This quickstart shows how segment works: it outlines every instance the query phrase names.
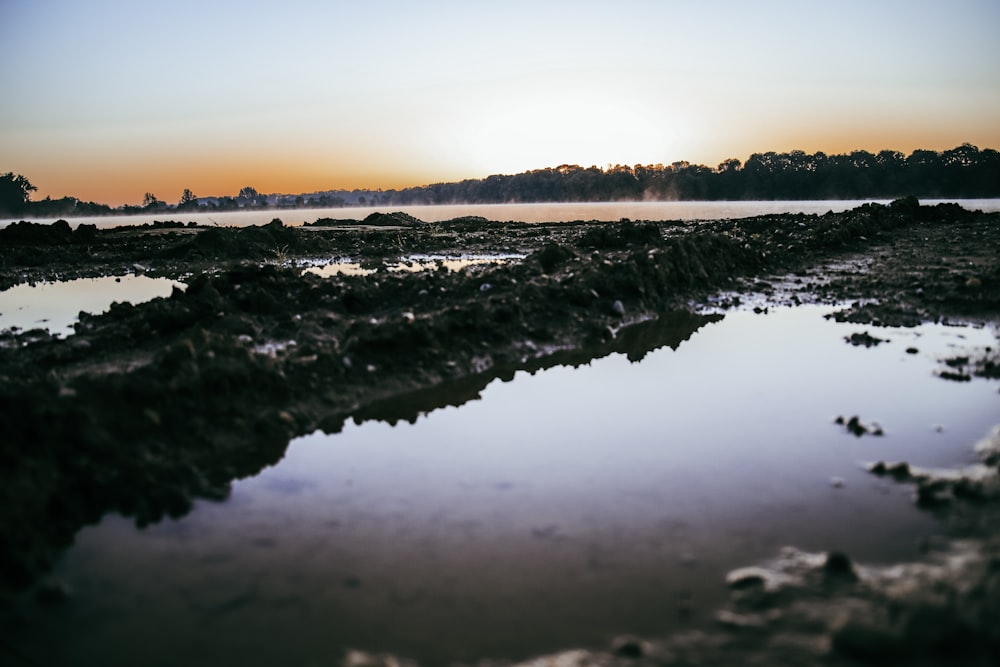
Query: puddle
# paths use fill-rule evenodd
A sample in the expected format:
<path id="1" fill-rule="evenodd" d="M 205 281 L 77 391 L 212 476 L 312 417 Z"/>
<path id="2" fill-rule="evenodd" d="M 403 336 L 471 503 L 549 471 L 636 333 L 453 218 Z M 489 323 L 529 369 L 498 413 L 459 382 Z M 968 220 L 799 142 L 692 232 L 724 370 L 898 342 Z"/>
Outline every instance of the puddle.
<path id="1" fill-rule="evenodd" d="M 375 273 L 375 269 L 364 268 L 361 264 L 352 262 L 331 262 L 313 266 L 311 266 L 303 270 L 303 274 L 308 273 L 312 274 L 325 278 L 332 277 L 337 275 L 356 276 L 366 276 Z"/>
<path id="2" fill-rule="evenodd" d="M 78 279 L 56 282 L 18 285 L 0 293 L 0 331 L 16 327 L 23 330 L 38 329 L 48 329 L 53 334 L 65 336 L 74 333 L 73 325 L 77 320 L 80 312 L 98 314 L 107 311 L 113 302 L 126 302 L 135 304 L 170 295 L 174 287 L 185 288 L 183 283 L 167 279 L 131 274 L 117 277 L 113 276 Z"/>
<path id="3" fill-rule="evenodd" d="M 471 266 L 486 265 L 498 265 L 510 263 L 511 261 L 523 259 L 526 255 L 520 254 L 504 254 L 500 255 L 465 255 L 458 257 L 453 257 L 433 255 L 412 255 L 404 261 L 389 265 L 390 270 L 414 272 L 433 270 L 443 267 L 451 271 L 458 271 Z"/>
<path id="4" fill-rule="evenodd" d="M 387 270 L 414 272 L 437 270 L 442 267 L 450 271 L 458 271 L 471 266 L 504 264 L 514 260 L 524 259 L 525 255 L 519 254 L 476 255 L 449 256 L 421 254 L 411 256 L 400 262 L 386 264 Z M 359 263 L 343 261 L 316 264 L 305 269 L 303 273 L 309 273 L 322 277 L 331 277 L 337 275 L 362 276 L 374 274 L 377 269 L 373 268 L 368 268 Z"/>
<path id="5" fill-rule="evenodd" d="M 866 328 L 825 320 L 829 308 L 805 307 L 760 313 L 735 312 L 704 326 L 675 349 L 660 348 L 636 362 L 619 353 L 577 368 L 557 367 L 490 383 L 477 401 L 420 414 L 414 421 L 348 423 L 339 434 L 317 433 L 294 440 L 281 463 L 237 484 L 225 503 L 200 502 L 189 516 L 139 530 L 117 515 L 82 531 L 53 574 L 74 590 L 70 603 L 54 610 L 35 609 L 19 635 L 19 645 L 39 663 L 120 662 L 208 665 L 337 664 L 344 648 L 396 652 L 431 666 L 486 656 L 516 658 L 573 646 L 599 646 L 618 632 L 657 635 L 704 625 L 725 596 L 724 575 L 730 569 L 773 557 L 788 543 L 807 550 L 841 550 L 862 563 L 887 563 L 918 558 L 918 539 L 941 529 L 930 516 L 913 507 L 909 488 L 865 473 L 863 461 L 904 459 L 923 466 L 950 466 L 973 461 L 972 445 L 998 421 L 997 383 L 981 380 L 955 384 L 934 376 L 942 358 L 966 349 L 997 345 L 997 330 L 926 325 L 912 329 L 878 329 L 879 345 L 859 348 L 844 339 Z M 886 435 L 855 437 L 833 422 L 839 414 L 881 423 Z"/>

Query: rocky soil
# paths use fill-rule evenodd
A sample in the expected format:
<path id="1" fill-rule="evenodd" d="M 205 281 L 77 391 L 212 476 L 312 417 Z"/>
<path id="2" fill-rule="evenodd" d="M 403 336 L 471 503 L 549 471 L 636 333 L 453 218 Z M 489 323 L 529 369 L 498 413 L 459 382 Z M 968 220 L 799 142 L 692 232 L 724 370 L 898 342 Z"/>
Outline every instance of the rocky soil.
<path id="1" fill-rule="evenodd" d="M 493 379 L 521 369 L 587 361 L 617 351 L 635 355 L 682 340 L 715 310 L 758 298 L 767 303 L 850 303 L 836 317 L 877 326 L 939 321 L 1000 322 L 1000 215 L 965 211 L 954 204 L 925 207 L 910 199 L 824 215 L 781 215 L 696 223 L 634 221 L 527 224 L 468 218 L 431 224 L 400 214 L 376 214 L 363 221 L 321 220 L 309 227 L 200 228 L 181 223 L 103 230 L 88 226 L 16 224 L 0 230 L 0 289 L 25 282 L 138 272 L 183 280 L 188 288 L 141 305 L 117 304 L 103 316 L 82 314 L 74 335 L 60 339 L 40 330 L 0 333 L 0 592 L 9 597 L 32 588 L 81 527 L 114 510 L 133 517 L 139 525 L 187 513 L 194 498 L 225 498 L 231 483 L 281 459 L 290 438 L 320 429 L 337 432 L 348 418 L 410 419 L 420 411 L 471 399 Z M 996 487 L 955 481 L 946 474 L 921 478 L 908 467 L 900 482 L 918 484 L 931 510 L 961 519 L 971 541 L 941 546 L 925 562 L 888 570 L 865 569 L 842 554 L 815 555 L 789 552 L 778 564 L 733 576 L 734 607 L 720 611 L 718 632 L 659 640 L 623 639 L 605 653 L 577 652 L 543 659 L 537 664 L 708 664 L 719 662 L 809 664 L 933 664 L 946 653 L 967 664 L 994 664 L 1000 652 L 1000 548 L 994 538 Z M 451 271 L 441 264 L 415 272 L 390 270 L 390 265 L 420 253 L 438 256 L 519 255 L 520 259 Z M 303 272 L 304 265 L 339 259 L 359 263 L 368 274 L 321 277 Z M 437 390 L 398 415 L 379 410 L 386 400 L 430 388 Z M 961 372 L 996 373 L 998 352 L 960 364 Z M 394 657 L 351 653 L 345 664 L 388 664 Z M 984 455 L 984 480 L 996 475 L 997 458 Z M 656 325 L 663 313 L 684 324 Z"/>

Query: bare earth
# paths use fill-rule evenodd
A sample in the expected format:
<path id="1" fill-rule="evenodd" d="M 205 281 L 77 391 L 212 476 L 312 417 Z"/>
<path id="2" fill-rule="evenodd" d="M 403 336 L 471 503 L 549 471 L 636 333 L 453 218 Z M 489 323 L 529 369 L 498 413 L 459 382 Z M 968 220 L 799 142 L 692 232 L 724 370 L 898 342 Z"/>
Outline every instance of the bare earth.
<path id="1" fill-rule="evenodd" d="M 178 223 L 110 230 L 17 224 L 0 231 L 0 289 L 24 282 L 140 272 L 184 280 L 189 288 L 139 306 L 117 305 L 107 315 L 82 316 L 75 335 L 61 339 L 39 330 L 0 333 L 0 613 L 6 638 L 16 636 L 16 615 L 3 613 L 8 603 L 29 594 L 59 596 L 43 579 L 51 562 L 81 527 L 117 510 L 142 524 L 188 513 L 194 498 L 225 498 L 231 483 L 281 459 L 290 438 L 320 429 L 335 433 L 351 415 L 381 416 L 378 407 L 391 398 L 420 392 L 412 413 L 470 399 L 493 379 L 522 369 L 585 361 L 617 351 L 640 353 L 664 345 L 679 333 L 649 325 L 662 314 L 688 310 L 695 319 L 708 303 L 732 306 L 755 295 L 771 303 L 847 303 L 837 317 L 877 325 L 907 326 L 929 321 L 1000 323 L 1000 216 L 904 200 L 825 216 L 785 215 L 696 223 L 654 222 L 502 223 L 473 218 L 431 224 L 398 213 L 300 228 L 271 225 L 246 229 L 196 228 Z M 719 612 L 715 630 L 670 638 L 622 638 L 604 652 L 577 651 L 542 659 L 538 664 L 942 664 L 993 665 L 1000 659 L 1000 568 L 998 436 L 981 447 L 982 468 L 959 471 L 921 471 L 889 464 L 873 471 L 914 485 L 921 505 L 961 527 L 968 540 L 931 547 L 926 562 L 881 569 L 863 568 L 844 555 L 788 553 L 774 564 L 731 574 L 732 606 Z M 386 265 L 416 255 L 525 255 L 524 259 L 450 270 L 388 271 Z M 304 276 L 296 263 L 343 257 L 374 271 L 367 275 Z M 997 378 L 1000 354 L 995 347 L 954 366 L 954 374 Z M 392 664 L 398 657 L 350 653 L 343 660 L 350 666 Z"/>

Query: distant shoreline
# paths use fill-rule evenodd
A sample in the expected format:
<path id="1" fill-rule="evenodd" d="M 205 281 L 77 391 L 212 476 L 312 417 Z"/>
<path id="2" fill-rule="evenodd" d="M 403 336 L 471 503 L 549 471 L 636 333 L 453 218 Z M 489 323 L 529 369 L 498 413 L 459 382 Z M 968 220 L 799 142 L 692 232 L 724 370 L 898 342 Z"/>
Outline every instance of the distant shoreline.
<path id="1" fill-rule="evenodd" d="M 170 211 L 94 216 L 69 216 L 0 219 L 0 228 L 24 220 L 47 225 L 64 218 L 73 227 L 88 223 L 102 228 L 139 226 L 165 222 L 225 227 L 243 227 L 268 224 L 276 218 L 289 226 L 309 224 L 323 218 L 358 222 L 374 213 L 404 212 L 430 224 L 462 217 L 481 217 L 491 220 L 536 223 L 555 223 L 581 220 L 618 221 L 624 218 L 636 220 L 667 220 L 680 221 L 733 219 L 759 215 L 792 213 L 819 214 L 844 211 L 867 203 L 887 204 L 889 199 L 837 200 L 733 201 L 630 201 L 570 203 L 552 202 L 497 204 L 459 204 L 317 208 L 285 209 L 263 208 L 216 212 L 182 212 Z M 1000 212 L 1000 198 L 980 199 L 920 199 L 921 204 L 956 203 L 966 209 Z"/>
<path id="2" fill-rule="evenodd" d="M 463 205 L 626 202 L 834 201 L 891 200 L 914 195 L 922 200 L 1000 198 L 1000 151 L 980 148 L 967 143 L 946 151 L 914 150 L 908 157 L 899 151 L 883 150 L 876 154 L 861 150 L 835 155 L 802 151 L 754 153 L 744 162 L 731 157 L 714 168 L 682 161 L 664 165 L 616 165 L 603 168 L 567 164 L 513 174 L 494 174 L 487 177 L 397 189 L 330 190 L 296 194 L 265 194 L 248 185 L 233 196 L 199 197 L 186 188 L 178 204 L 169 204 L 148 191 L 141 205 L 112 206 L 71 197 L 30 201 L 30 192 L 36 189 L 26 178 L 9 173 L 2 177 L 12 179 L 23 191 L 23 199 L 0 186 L 0 209 L 12 218 L 23 216 L 39 218 L 106 215 L 208 213 L 250 209 L 275 211 L 317 208 L 360 208 L 378 206 Z"/>

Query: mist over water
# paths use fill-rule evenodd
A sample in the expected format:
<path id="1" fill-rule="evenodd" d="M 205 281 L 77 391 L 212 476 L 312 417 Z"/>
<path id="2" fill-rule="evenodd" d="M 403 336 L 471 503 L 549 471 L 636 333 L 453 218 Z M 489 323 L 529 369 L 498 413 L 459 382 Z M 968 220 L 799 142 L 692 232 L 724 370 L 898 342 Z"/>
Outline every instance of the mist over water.
<path id="1" fill-rule="evenodd" d="M 406 206 L 350 207 L 315 209 L 277 209 L 199 213 L 165 211 L 149 215 L 84 217 L 69 218 L 72 227 L 85 223 L 105 227 L 151 224 L 155 221 L 174 220 L 208 226 L 232 226 L 239 227 L 266 224 L 277 217 L 287 225 L 295 226 L 325 218 L 337 220 L 362 220 L 372 213 L 401 211 L 427 222 L 438 222 L 466 216 L 480 216 L 494 221 L 547 222 L 567 222 L 579 220 L 617 221 L 623 218 L 635 220 L 707 220 L 748 217 L 767 214 L 790 213 L 822 214 L 829 211 L 840 212 L 854 208 L 870 201 L 887 205 L 890 200 L 817 200 L 813 201 L 715 201 L 556 203 Z M 942 202 L 955 202 L 968 209 L 989 212 L 1000 211 L 1000 199 L 949 200 L 922 199 L 921 204 L 932 205 Z M 31 220 L 40 223 L 53 223 L 57 218 Z M 0 220 L 0 227 L 10 224 L 14 219 Z"/>

